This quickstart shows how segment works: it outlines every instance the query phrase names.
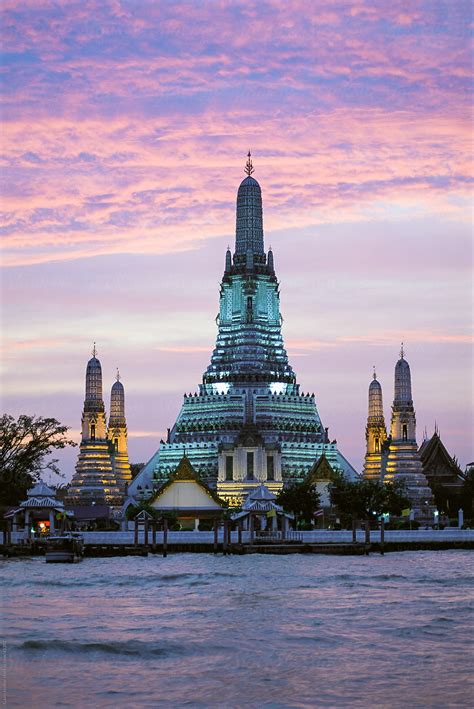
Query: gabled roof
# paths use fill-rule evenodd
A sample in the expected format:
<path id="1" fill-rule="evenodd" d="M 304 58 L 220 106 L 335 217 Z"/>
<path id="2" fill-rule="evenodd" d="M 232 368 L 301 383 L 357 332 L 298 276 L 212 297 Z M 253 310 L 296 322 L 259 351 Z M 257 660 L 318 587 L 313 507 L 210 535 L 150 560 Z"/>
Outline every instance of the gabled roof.
<path id="1" fill-rule="evenodd" d="M 323 453 L 314 464 L 306 476 L 305 481 L 308 484 L 314 484 L 319 481 L 335 481 L 339 477 L 330 464 L 324 453 Z"/>
<path id="2" fill-rule="evenodd" d="M 436 458 L 440 459 L 452 473 L 460 478 L 460 480 L 464 479 L 462 471 L 453 459 L 449 454 L 440 437 L 436 431 L 431 438 L 423 442 L 418 451 L 423 467 L 425 471 L 429 469 L 429 466 L 435 462 Z"/>
<path id="3" fill-rule="evenodd" d="M 27 493 L 27 497 L 46 497 L 55 498 L 55 492 L 50 488 L 42 481 L 40 481 L 33 486 L 33 487 L 29 489 Z"/>
<path id="4" fill-rule="evenodd" d="M 273 501 L 276 499 L 276 495 L 274 494 L 262 483 L 256 488 L 248 495 L 244 504 L 244 508 L 247 503 L 258 501 L 260 502 L 267 501 Z"/>
<path id="5" fill-rule="evenodd" d="M 174 473 L 170 474 L 169 479 L 166 481 L 156 490 L 148 501 L 148 504 L 152 505 L 164 492 L 169 487 L 176 482 L 193 482 L 200 486 L 220 507 L 225 507 L 225 502 L 218 496 L 216 492 L 202 481 L 187 456 L 184 454 Z"/>

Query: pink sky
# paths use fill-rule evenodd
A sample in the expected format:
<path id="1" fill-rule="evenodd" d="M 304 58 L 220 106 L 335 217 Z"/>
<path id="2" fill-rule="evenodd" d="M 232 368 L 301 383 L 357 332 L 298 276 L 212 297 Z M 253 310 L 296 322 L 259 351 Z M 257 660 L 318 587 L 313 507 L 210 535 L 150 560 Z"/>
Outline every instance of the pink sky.
<path id="1" fill-rule="evenodd" d="M 472 306 L 470 45 L 471 11 L 469 2 L 337 1 L 183 2 L 57 1 L 2 2 L 3 87 L 2 124 L 2 399 L 5 412 L 53 415 L 79 432 L 85 366 L 95 339 L 102 364 L 106 399 L 118 365 L 125 385 L 131 461 L 143 461 L 153 453 L 166 428 L 173 425 L 184 392 L 194 391 L 208 362 L 216 335 L 215 318 L 226 246 L 234 241 L 235 197 L 249 146 L 263 193 L 266 243 L 274 248 L 287 348 L 303 390 L 315 392 L 321 418 L 356 468 L 362 468 L 367 391 L 374 363 L 383 387 L 387 423 L 393 388 L 393 369 L 402 339 L 411 368 L 420 443 L 425 425 L 431 434 L 436 419 L 447 448 L 464 466 L 472 460 Z M 66 478 L 71 477 L 76 450 L 62 457 Z"/>

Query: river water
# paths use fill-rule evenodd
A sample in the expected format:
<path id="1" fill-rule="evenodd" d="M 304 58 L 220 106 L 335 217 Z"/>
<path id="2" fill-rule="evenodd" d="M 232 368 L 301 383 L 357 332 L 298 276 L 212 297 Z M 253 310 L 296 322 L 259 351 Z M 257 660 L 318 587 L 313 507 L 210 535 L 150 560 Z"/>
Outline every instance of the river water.
<path id="1" fill-rule="evenodd" d="M 202 554 L 96 559 L 86 559 L 78 565 L 47 565 L 42 558 L 7 560 L 0 562 L 7 707 L 75 707 L 82 708 L 201 707 L 464 707 L 472 706 L 472 621 L 473 555 L 465 551 L 396 553 L 363 557 L 308 555 L 273 556 L 259 555 L 222 557 Z"/>

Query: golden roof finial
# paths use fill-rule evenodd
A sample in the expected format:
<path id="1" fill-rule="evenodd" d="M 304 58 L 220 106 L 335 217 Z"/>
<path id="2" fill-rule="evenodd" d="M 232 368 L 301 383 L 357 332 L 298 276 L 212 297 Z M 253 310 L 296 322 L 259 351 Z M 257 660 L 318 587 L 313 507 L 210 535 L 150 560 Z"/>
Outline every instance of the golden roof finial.
<path id="1" fill-rule="evenodd" d="M 119 370 L 117 367 L 116 376 L 116 380 L 119 381 L 120 381 L 121 377 L 120 376 Z"/>
<path id="2" fill-rule="evenodd" d="M 402 342 L 401 341 L 400 358 L 403 359 L 404 359 L 404 343 Z"/>
<path id="3" fill-rule="evenodd" d="M 247 156 L 247 158 L 248 158 L 244 169 L 245 173 L 249 176 L 254 172 L 254 169 L 251 158 L 251 154 L 250 149 Z"/>
<path id="4" fill-rule="evenodd" d="M 377 366 L 373 365 L 373 378 L 375 381 L 376 377 L 376 367 Z"/>
<path id="5" fill-rule="evenodd" d="M 94 340 L 92 354 L 95 359 L 97 352 L 96 346 L 96 343 Z"/>

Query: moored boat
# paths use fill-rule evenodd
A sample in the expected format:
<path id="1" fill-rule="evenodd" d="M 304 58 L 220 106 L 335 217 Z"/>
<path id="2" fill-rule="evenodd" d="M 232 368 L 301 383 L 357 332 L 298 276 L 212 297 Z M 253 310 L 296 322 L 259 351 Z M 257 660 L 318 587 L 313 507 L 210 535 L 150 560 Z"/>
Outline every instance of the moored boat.
<path id="1" fill-rule="evenodd" d="M 46 563 L 73 563 L 78 561 L 82 561 L 83 555 L 83 537 L 79 534 L 69 533 L 62 535 L 54 536 L 47 538 L 45 555 Z"/>

